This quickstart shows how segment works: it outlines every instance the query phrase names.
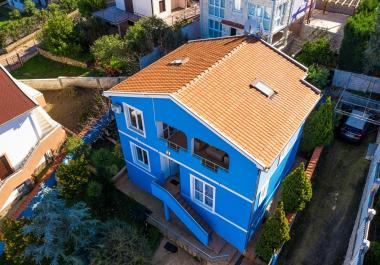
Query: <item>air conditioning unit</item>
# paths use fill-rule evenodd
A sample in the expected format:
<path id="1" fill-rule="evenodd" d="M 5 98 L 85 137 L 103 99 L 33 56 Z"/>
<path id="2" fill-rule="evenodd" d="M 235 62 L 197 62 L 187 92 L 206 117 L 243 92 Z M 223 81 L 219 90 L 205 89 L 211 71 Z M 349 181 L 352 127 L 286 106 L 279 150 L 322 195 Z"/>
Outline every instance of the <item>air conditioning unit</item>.
<path id="1" fill-rule="evenodd" d="M 122 112 L 122 106 L 118 104 L 112 104 L 111 107 L 112 111 L 117 114 L 123 113 Z"/>

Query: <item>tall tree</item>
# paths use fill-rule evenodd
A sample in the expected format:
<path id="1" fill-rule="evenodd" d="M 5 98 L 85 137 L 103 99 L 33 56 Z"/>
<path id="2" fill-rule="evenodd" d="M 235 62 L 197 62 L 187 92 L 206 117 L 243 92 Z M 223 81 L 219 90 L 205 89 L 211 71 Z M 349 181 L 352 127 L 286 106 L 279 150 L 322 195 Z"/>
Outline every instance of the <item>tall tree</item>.
<path id="1" fill-rule="evenodd" d="M 330 144 L 333 140 L 334 134 L 333 111 L 333 105 L 330 98 L 327 98 L 326 102 L 320 105 L 319 109 L 312 113 L 306 122 L 304 130 L 301 141 L 300 150 L 306 153 L 311 153 L 316 146 L 322 145 L 326 145 Z"/>
<path id="2" fill-rule="evenodd" d="M 280 203 L 275 212 L 266 222 L 263 226 L 262 234 L 261 234 L 256 247 L 256 252 L 264 261 L 268 262 L 274 253 L 279 250 L 284 243 L 290 239 L 290 229 L 288 221 L 286 218 L 282 203 Z"/>
<path id="3" fill-rule="evenodd" d="M 98 225 L 98 221 L 91 219 L 91 215 L 89 210 L 84 203 L 77 203 L 70 207 L 67 206 L 64 200 L 59 197 L 59 191 L 55 189 L 44 188 L 41 192 L 42 199 L 38 204 L 34 205 L 31 219 L 33 223 L 24 226 L 23 231 L 24 236 L 33 236 L 37 240 L 27 246 L 25 251 L 25 255 L 30 257 L 38 264 L 46 262 L 52 265 L 65 264 L 70 264 L 79 265 L 86 264 L 86 252 L 94 241 L 97 231 Z"/>
<path id="4" fill-rule="evenodd" d="M 306 174 L 304 165 L 302 162 L 298 167 L 291 172 L 285 179 L 282 186 L 282 191 L 281 198 L 284 204 L 284 208 L 285 212 L 289 213 L 293 213 L 301 211 L 305 208 L 307 202 L 311 201 L 312 195 L 312 185 L 310 179 Z"/>
<path id="5" fill-rule="evenodd" d="M 377 10 L 377 16 L 375 28 L 375 31 L 371 34 L 369 43 L 368 47 L 365 52 L 365 60 L 364 71 L 367 73 L 372 73 L 378 75 L 380 75 L 380 4 Z"/>

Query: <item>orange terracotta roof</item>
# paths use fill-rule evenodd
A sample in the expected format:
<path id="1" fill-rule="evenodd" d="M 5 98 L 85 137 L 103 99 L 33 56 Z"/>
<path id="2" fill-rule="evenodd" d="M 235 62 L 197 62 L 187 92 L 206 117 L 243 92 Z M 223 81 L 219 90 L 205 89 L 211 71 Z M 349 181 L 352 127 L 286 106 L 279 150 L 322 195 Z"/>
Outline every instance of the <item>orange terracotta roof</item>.
<path id="1" fill-rule="evenodd" d="M 170 89 L 159 88 L 155 90 L 150 86 L 149 92 L 164 93 L 170 93 L 171 97 L 196 115 L 263 167 L 270 167 L 274 161 L 297 131 L 320 98 L 319 91 L 302 81 L 308 70 L 260 40 L 237 37 L 191 42 L 171 54 L 169 58 L 165 58 L 152 65 L 148 71 L 142 71 L 133 77 L 134 81 L 131 89 L 128 80 L 116 87 L 118 91 L 133 92 L 147 92 L 145 79 L 156 80 L 161 83 L 161 69 L 174 67 L 166 64 L 178 54 L 182 55 L 181 50 L 186 48 L 189 61 L 195 61 L 192 67 L 196 68 L 193 73 L 202 71 L 200 75 L 183 84 L 191 75 L 184 76 L 180 70 L 170 74 L 172 82 L 168 79 L 164 82 Z M 199 56 L 199 46 L 208 51 L 221 51 L 218 45 L 228 40 L 235 44 L 230 47 L 228 51 L 223 51 L 224 56 L 216 56 L 220 58 L 212 64 L 207 52 L 203 54 L 202 60 L 208 63 L 203 65 L 203 72 L 196 62 L 200 57 L 193 58 L 191 50 Z M 263 82 L 277 93 L 270 98 L 249 85 L 255 80 Z M 141 80 L 139 89 L 136 79 Z M 187 63 L 176 68 L 185 67 Z M 170 75 L 164 75 L 165 80 Z M 206 64 L 212 66 L 206 68 Z"/>
<path id="2" fill-rule="evenodd" d="M 18 116 L 30 110 L 37 105 L 25 94 L 22 91 L 1 66 L 0 68 L 0 125 L 1 125 Z"/>

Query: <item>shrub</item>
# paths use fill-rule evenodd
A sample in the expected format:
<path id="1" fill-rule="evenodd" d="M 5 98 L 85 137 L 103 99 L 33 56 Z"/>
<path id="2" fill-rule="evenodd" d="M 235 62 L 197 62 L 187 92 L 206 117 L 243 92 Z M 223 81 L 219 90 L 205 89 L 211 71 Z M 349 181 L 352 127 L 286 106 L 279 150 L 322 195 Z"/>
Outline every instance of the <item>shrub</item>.
<path id="1" fill-rule="evenodd" d="M 368 47 L 364 53 L 365 57 L 365 62 L 364 71 L 367 73 L 373 74 L 380 75 L 380 6 L 378 9 L 376 23 L 375 31 L 371 34 Z"/>
<path id="2" fill-rule="evenodd" d="M 99 198 L 102 194 L 102 190 L 103 188 L 102 184 L 99 183 L 95 181 L 90 181 L 88 185 L 86 193 L 88 198 L 92 199 L 90 200 L 95 200 Z"/>
<path id="3" fill-rule="evenodd" d="M 360 5 L 358 9 L 355 14 L 348 19 L 344 29 L 344 38 L 343 38 L 339 54 L 339 68 L 349 71 L 360 72 L 362 71 L 364 64 L 364 52 L 367 48 L 370 35 L 374 30 L 376 12 L 375 12 L 378 2 L 377 0 L 364 0 Z"/>
<path id="4" fill-rule="evenodd" d="M 114 176 L 118 173 L 119 169 L 118 165 L 120 165 L 120 164 L 117 152 L 104 148 L 101 148 L 95 151 L 94 151 L 90 158 L 91 164 L 96 167 L 97 170 L 99 175 L 103 176 L 109 179 L 110 178 Z"/>
<path id="5" fill-rule="evenodd" d="M 284 209 L 286 213 L 293 213 L 301 211 L 305 208 L 306 204 L 311 200 L 312 196 L 312 185 L 310 179 L 306 174 L 303 162 L 298 167 L 291 172 L 285 179 L 282 186 L 282 191 L 281 198 L 284 204 Z"/>
<path id="6" fill-rule="evenodd" d="M 82 138 L 76 135 L 71 136 L 67 137 L 66 141 L 64 145 L 65 150 L 70 154 L 72 154 L 79 150 L 84 146 L 84 142 Z"/>
<path id="7" fill-rule="evenodd" d="M 25 250 L 28 245 L 34 241 L 33 237 L 28 235 L 24 236 L 22 232 L 22 228 L 26 225 L 31 223 L 30 219 L 22 218 L 15 221 L 7 218 L 2 220 L 1 225 L 1 231 L 0 240 L 4 241 L 5 244 L 4 251 L 5 260 L 10 263 L 20 265 L 25 265 L 29 264 L 27 259 L 24 255 Z"/>
<path id="8" fill-rule="evenodd" d="M 279 250 L 284 243 L 290 239 L 290 228 L 284 212 L 282 203 L 280 203 L 274 214 L 269 218 L 263 226 L 262 234 L 261 234 L 256 247 L 256 252 L 264 261 L 268 262 L 274 253 Z"/>
<path id="9" fill-rule="evenodd" d="M 301 139 L 300 150 L 305 153 L 309 154 L 313 151 L 315 147 L 322 145 L 326 145 L 330 144 L 333 140 L 334 134 L 333 111 L 333 105 L 330 98 L 327 98 L 326 102 L 320 105 L 319 108 L 310 115 L 306 122 L 303 134 Z"/>
<path id="10" fill-rule="evenodd" d="M 376 242 L 371 242 L 370 245 L 370 247 L 368 251 L 365 256 L 364 260 L 363 265 L 376 265 L 380 264 L 380 243 Z"/>
<path id="11" fill-rule="evenodd" d="M 79 11 L 80 12 L 82 16 L 89 17 L 93 14 L 92 13 L 98 10 L 102 9 L 106 7 L 106 0 L 79 0 L 77 4 Z"/>
<path id="12" fill-rule="evenodd" d="M 114 220 L 106 222 L 100 234 L 99 242 L 98 246 L 91 251 L 91 264 L 96 265 L 146 265 L 151 264 L 151 252 L 147 238 L 134 227 L 124 222 Z"/>
<path id="13" fill-rule="evenodd" d="M 137 63 L 129 56 L 127 51 L 126 42 L 117 35 L 106 35 L 96 40 L 92 47 L 91 46 L 91 51 L 95 58 L 97 64 L 103 68 L 107 73 L 113 75 L 122 71 L 130 73 L 136 72 L 138 68 Z"/>
<path id="14" fill-rule="evenodd" d="M 63 197 L 69 200 L 78 199 L 83 197 L 83 193 L 89 181 L 90 173 L 88 169 L 88 163 L 83 154 L 79 158 L 70 161 L 67 165 L 63 164 L 59 166 L 56 177 L 58 183 L 58 187 L 60 190 Z"/>
<path id="15" fill-rule="evenodd" d="M 306 80 L 318 88 L 322 90 L 328 85 L 329 81 L 329 75 L 330 75 L 329 71 L 326 67 L 315 65 L 311 65 L 309 68 L 309 72 Z"/>
<path id="16" fill-rule="evenodd" d="M 310 65 L 316 64 L 328 66 L 333 67 L 336 65 L 336 57 L 335 53 L 331 49 L 330 40 L 326 37 L 322 37 L 311 41 L 306 42 L 303 46 L 300 55 L 298 55 L 296 59 L 307 66 L 312 66 Z"/>

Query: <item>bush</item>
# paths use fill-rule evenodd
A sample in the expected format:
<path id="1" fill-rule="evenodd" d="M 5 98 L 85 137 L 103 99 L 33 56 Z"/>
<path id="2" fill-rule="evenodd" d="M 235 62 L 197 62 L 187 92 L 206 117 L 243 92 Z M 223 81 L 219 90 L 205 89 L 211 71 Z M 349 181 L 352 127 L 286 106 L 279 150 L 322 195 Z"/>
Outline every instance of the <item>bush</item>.
<path id="1" fill-rule="evenodd" d="M 331 49 L 330 40 L 326 37 L 323 37 L 307 42 L 303 45 L 300 55 L 298 55 L 296 59 L 307 66 L 312 66 L 310 65 L 316 64 L 323 65 L 331 67 L 335 67 L 336 63 L 336 55 Z"/>
<path id="2" fill-rule="evenodd" d="M 303 152 L 307 154 L 311 154 L 315 147 L 322 145 L 326 145 L 330 144 L 333 140 L 334 134 L 333 111 L 333 106 L 330 98 L 327 98 L 326 102 L 320 105 L 320 107 L 310 115 L 306 122 L 305 126 L 301 140 L 300 149 Z"/>
<path id="3" fill-rule="evenodd" d="M 146 265 L 151 264 L 151 252 L 147 238 L 134 227 L 127 223 L 115 220 L 106 222 L 100 234 L 99 245 L 91 251 L 91 264 L 96 265 Z"/>
<path id="4" fill-rule="evenodd" d="M 306 204 L 311 200 L 312 196 L 312 185 L 310 179 L 306 174 L 303 162 L 298 167 L 291 172 L 285 179 L 282 186 L 282 190 L 281 199 L 284 204 L 284 209 L 286 213 L 293 213 L 301 211 L 305 208 Z"/>
<path id="5" fill-rule="evenodd" d="M 34 241 L 33 237 L 28 235 L 24 236 L 22 232 L 22 228 L 26 225 L 30 224 L 31 222 L 29 219 L 23 218 L 15 221 L 7 218 L 2 220 L 1 225 L 1 231 L 0 240 L 4 241 L 5 245 L 4 252 L 5 259 L 7 262 L 7 264 L 24 265 L 29 265 L 28 259 L 24 255 L 25 250 L 28 245 Z"/>
<path id="6" fill-rule="evenodd" d="M 360 5 L 358 9 L 353 16 L 348 19 L 344 29 L 344 38 L 343 38 L 339 54 L 339 68 L 344 70 L 357 72 L 361 72 L 363 68 L 364 64 L 364 52 L 368 46 L 368 42 L 370 38 L 370 34 L 374 31 L 376 12 L 375 11 L 378 4 L 378 0 L 364 0 Z"/>
<path id="7" fill-rule="evenodd" d="M 123 71 L 130 73 L 137 72 L 138 68 L 137 62 L 133 60 L 128 54 L 126 44 L 126 42 L 117 35 L 106 35 L 96 40 L 92 47 L 91 46 L 91 51 L 95 58 L 97 64 L 103 68 L 107 73 L 112 75 L 117 74 Z"/>
<path id="8" fill-rule="evenodd" d="M 67 137 L 66 141 L 64 145 L 65 150 L 70 154 L 74 154 L 75 152 L 79 150 L 84 146 L 84 142 L 82 138 L 76 135 L 71 136 Z"/>
<path id="9" fill-rule="evenodd" d="M 380 243 L 376 242 L 371 242 L 370 245 L 370 247 L 368 251 L 365 256 L 364 260 L 363 265 L 376 265 L 380 264 Z"/>
<path id="10" fill-rule="evenodd" d="M 269 218 L 263 226 L 262 234 L 261 234 L 256 247 L 256 252 L 265 262 L 269 262 L 270 259 L 274 253 L 279 250 L 284 243 L 290 239 L 290 229 L 289 224 L 285 216 L 285 212 L 284 212 L 282 203 L 280 203 L 274 214 Z"/>
<path id="11" fill-rule="evenodd" d="M 315 65 L 311 65 L 309 68 L 309 72 L 306 80 L 318 88 L 322 90 L 327 86 L 329 82 L 329 78 L 330 74 L 328 69 L 326 67 Z"/>
<path id="12" fill-rule="evenodd" d="M 90 173 L 88 169 L 88 163 L 83 154 L 79 158 L 70 161 L 67 165 L 63 164 L 59 166 L 56 177 L 58 183 L 58 187 L 60 190 L 63 197 L 69 200 L 78 200 L 83 197 L 83 193 L 89 181 Z"/>
<path id="13" fill-rule="evenodd" d="M 101 197 L 103 188 L 102 184 L 99 183 L 95 181 L 90 181 L 88 185 L 86 193 L 88 198 L 92 199 L 90 200 L 95 200 Z"/>
<path id="14" fill-rule="evenodd" d="M 77 4 L 78 6 L 79 12 L 80 12 L 82 16 L 89 17 L 91 16 L 93 12 L 97 11 L 106 7 L 106 0 L 79 0 Z"/>
<path id="15" fill-rule="evenodd" d="M 366 63 L 364 67 L 364 71 L 367 73 L 376 75 L 380 76 L 380 8 L 379 6 L 377 13 L 377 15 L 375 31 L 371 34 L 369 44 L 367 49 L 365 52 L 365 61 Z"/>
<path id="16" fill-rule="evenodd" d="M 96 167 L 98 174 L 109 179 L 116 175 L 121 168 L 123 160 L 120 160 L 119 154 L 117 150 L 117 147 L 115 147 L 115 150 L 110 150 L 106 148 L 101 148 L 97 150 L 94 151 L 90 158 L 90 161 L 92 165 Z"/>

